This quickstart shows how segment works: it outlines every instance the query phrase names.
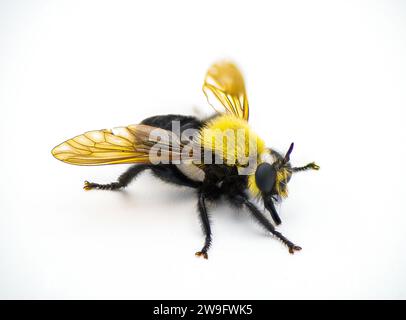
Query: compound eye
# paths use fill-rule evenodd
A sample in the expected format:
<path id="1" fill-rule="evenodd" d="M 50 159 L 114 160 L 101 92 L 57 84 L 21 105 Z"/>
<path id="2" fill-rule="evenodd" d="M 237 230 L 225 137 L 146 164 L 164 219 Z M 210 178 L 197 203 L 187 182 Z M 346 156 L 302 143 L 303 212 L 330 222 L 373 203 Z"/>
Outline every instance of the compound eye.
<path id="1" fill-rule="evenodd" d="M 259 189 L 263 192 L 270 192 L 273 188 L 275 183 L 276 177 L 276 171 L 274 167 L 268 163 L 264 162 L 266 163 L 261 163 L 257 168 L 255 173 L 255 177 L 256 183 Z"/>

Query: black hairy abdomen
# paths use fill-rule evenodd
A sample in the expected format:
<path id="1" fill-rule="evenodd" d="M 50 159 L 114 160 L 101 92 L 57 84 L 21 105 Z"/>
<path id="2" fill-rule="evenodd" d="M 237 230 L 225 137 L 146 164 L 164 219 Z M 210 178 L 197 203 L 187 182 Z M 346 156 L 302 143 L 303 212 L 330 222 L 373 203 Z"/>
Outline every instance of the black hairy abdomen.
<path id="1" fill-rule="evenodd" d="M 192 116 L 176 115 L 171 114 L 167 115 L 163 115 L 153 116 L 145 119 L 140 123 L 147 125 L 171 131 L 172 129 L 172 121 L 178 121 L 180 124 L 181 132 L 187 129 L 199 129 L 203 126 L 203 122 Z"/>
<path id="2" fill-rule="evenodd" d="M 178 121 L 180 125 L 180 133 L 187 129 L 194 129 L 199 130 L 203 126 L 203 122 L 192 116 L 188 116 L 178 115 L 168 114 L 170 115 L 162 115 L 154 116 L 144 119 L 140 124 L 148 125 L 153 127 L 160 128 L 165 130 L 172 131 L 172 121 Z M 172 164 L 159 164 L 157 165 L 151 165 L 150 168 L 155 176 L 162 180 L 166 182 L 171 183 L 176 185 L 185 186 L 196 188 L 200 187 L 201 182 L 196 181 L 192 180 L 181 172 L 176 165 Z"/>
<path id="3" fill-rule="evenodd" d="M 194 181 L 185 176 L 174 164 L 159 164 L 150 168 L 157 177 L 167 182 L 179 185 L 183 185 L 201 189 L 205 194 L 208 199 L 216 199 L 223 195 L 227 196 L 231 200 L 234 205 L 241 206 L 239 199 L 243 199 L 245 190 L 247 186 L 247 177 L 238 175 L 237 168 L 219 164 L 205 165 L 204 170 L 206 174 L 206 182 L 203 187 L 201 182 Z M 207 120 L 201 121 L 192 116 L 174 115 L 160 115 L 151 117 L 143 120 L 141 124 L 149 125 L 155 127 L 171 131 L 172 129 L 172 121 L 179 121 L 181 133 L 187 129 L 195 129 L 199 130 Z"/>

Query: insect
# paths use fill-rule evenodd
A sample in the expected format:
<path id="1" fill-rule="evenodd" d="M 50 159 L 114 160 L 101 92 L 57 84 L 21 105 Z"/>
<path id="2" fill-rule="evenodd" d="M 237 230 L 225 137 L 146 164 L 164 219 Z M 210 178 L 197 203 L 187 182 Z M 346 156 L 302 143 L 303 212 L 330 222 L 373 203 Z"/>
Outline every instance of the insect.
<path id="1" fill-rule="evenodd" d="M 302 249 L 277 231 L 274 225 L 279 225 L 281 221 L 274 204 L 287 196 L 287 185 L 293 173 L 310 169 L 318 170 L 319 166 L 313 162 L 301 167 L 291 167 L 290 158 L 293 147 L 293 142 L 284 155 L 271 148 L 267 148 L 264 142 L 248 125 L 249 108 L 244 79 L 236 65 L 228 61 L 221 61 L 212 65 L 207 72 L 203 86 L 203 91 L 209 103 L 216 110 L 216 114 L 206 119 L 200 120 L 194 116 L 172 115 L 161 115 L 148 118 L 138 124 L 115 128 L 111 130 L 106 129 L 86 132 L 62 143 L 52 150 L 52 154 L 58 159 L 69 164 L 82 165 L 133 164 L 115 182 L 104 184 L 85 181 L 84 189 L 118 190 L 124 188 L 142 172 L 149 170 L 158 178 L 169 183 L 196 189 L 198 211 L 205 237 L 204 245 L 195 255 L 208 259 L 208 251 L 212 243 L 212 235 L 207 202 L 224 198 L 237 208 L 246 208 L 261 225 L 284 244 L 292 254 Z M 270 215 L 274 223 L 270 221 L 255 202 L 262 201 L 266 210 Z"/>

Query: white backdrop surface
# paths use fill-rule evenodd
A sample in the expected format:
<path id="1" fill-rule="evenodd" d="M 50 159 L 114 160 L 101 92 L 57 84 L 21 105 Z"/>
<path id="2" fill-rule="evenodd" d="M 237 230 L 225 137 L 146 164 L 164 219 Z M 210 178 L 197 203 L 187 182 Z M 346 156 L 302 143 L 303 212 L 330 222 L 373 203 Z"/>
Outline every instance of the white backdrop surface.
<path id="1" fill-rule="evenodd" d="M 0 6 L 0 174 L 0 298 L 111 298 L 136 299 L 159 298 L 257 299 L 308 298 L 406 298 L 405 120 L 406 92 L 406 4 L 402 1 L 203 1 L 87 1 L 1 1 Z M 193 114 L 198 110 L 208 116 L 212 111 L 200 89 L 208 65 L 221 58 L 231 58 L 241 66 L 245 76 L 251 109 L 250 123 L 271 147 L 285 152 L 291 141 L 296 142 L 291 160 L 296 166 L 316 160 L 322 170 L 296 175 L 290 183 L 290 196 L 279 208 L 283 222 L 279 230 L 302 247 L 302 251 L 292 256 L 279 242 L 269 236 L 244 212 L 236 212 L 223 202 L 211 209 L 214 238 L 208 261 L 193 256 L 203 243 L 193 191 L 163 184 L 145 173 L 124 192 L 82 191 L 82 181 L 111 182 L 128 166 L 78 167 L 64 164 L 51 157 L 50 150 L 58 143 L 84 131 L 135 123 L 151 115 L 170 113 Z"/>

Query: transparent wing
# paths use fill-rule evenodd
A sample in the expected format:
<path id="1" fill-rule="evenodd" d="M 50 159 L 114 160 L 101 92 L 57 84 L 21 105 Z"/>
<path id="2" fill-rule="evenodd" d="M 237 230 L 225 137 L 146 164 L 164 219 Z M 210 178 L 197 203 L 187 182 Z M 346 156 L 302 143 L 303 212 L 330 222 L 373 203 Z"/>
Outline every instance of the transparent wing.
<path id="1" fill-rule="evenodd" d="M 184 146 L 176 135 L 170 131 L 140 124 L 123 127 L 118 127 L 111 130 L 106 129 L 91 131 L 84 133 L 66 141 L 55 147 L 52 151 L 54 157 L 66 163 L 78 165 L 99 165 L 112 164 L 135 163 L 157 163 L 166 159 L 170 164 L 180 160 Z"/>
<path id="2" fill-rule="evenodd" d="M 203 87 L 203 90 L 209 103 L 216 111 L 221 113 L 225 107 L 226 112 L 233 114 L 238 117 L 247 120 L 249 116 L 249 109 L 245 86 L 243 76 L 236 65 L 227 61 L 223 61 L 214 64 L 210 67 L 206 75 Z"/>

